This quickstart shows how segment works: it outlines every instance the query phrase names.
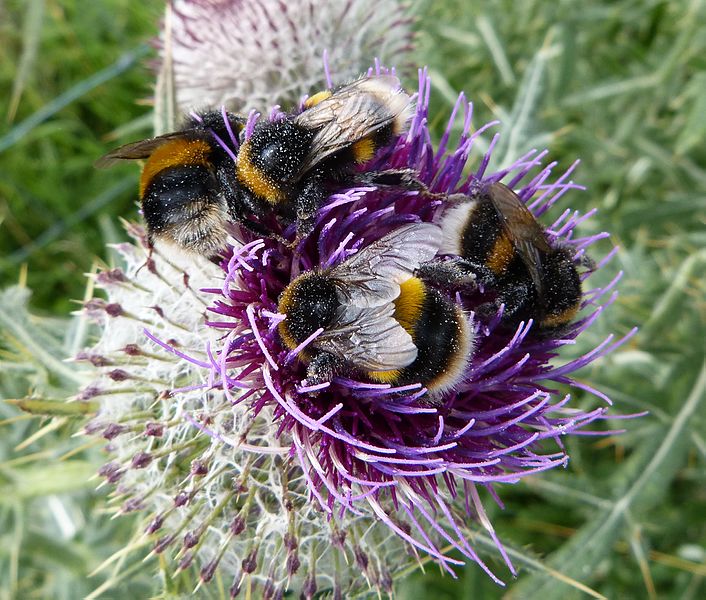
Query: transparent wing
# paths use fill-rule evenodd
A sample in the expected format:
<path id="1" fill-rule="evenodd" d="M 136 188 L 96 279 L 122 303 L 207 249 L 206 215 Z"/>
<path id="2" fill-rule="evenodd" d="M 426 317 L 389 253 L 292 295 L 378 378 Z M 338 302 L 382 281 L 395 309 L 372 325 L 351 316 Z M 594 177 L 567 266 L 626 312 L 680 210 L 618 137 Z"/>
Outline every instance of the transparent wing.
<path id="1" fill-rule="evenodd" d="M 115 149 L 103 156 L 94 163 L 95 167 L 100 168 L 107 168 L 122 160 L 131 160 L 146 159 L 159 147 L 165 143 L 172 140 L 184 138 L 185 136 L 184 131 L 176 131 L 160 136 L 146 139 L 126 144 Z"/>
<path id="2" fill-rule="evenodd" d="M 379 76 L 362 78 L 333 92 L 331 96 L 303 112 L 294 119 L 296 123 L 309 129 L 318 129 L 310 149 L 301 166 L 300 176 L 328 157 L 362 139 L 394 121 L 404 112 L 410 108 L 412 98 L 401 89 L 399 80 L 393 76 Z"/>
<path id="3" fill-rule="evenodd" d="M 520 255 L 531 276 L 534 285 L 539 294 L 543 295 L 543 284 L 540 269 L 542 260 L 541 255 L 551 251 L 542 227 L 516 193 L 503 184 L 496 182 L 489 187 L 487 193 L 500 217 L 504 228 L 514 246 Z"/>
<path id="4" fill-rule="evenodd" d="M 333 327 L 319 335 L 311 345 L 341 358 L 362 370 L 390 370 L 402 368 L 410 364 L 416 359 L 418 351 L 410 336 L 393 317 L 394 306 L 391 302 L 383 306 L 366 308 L 348 306 L 340 308 Z"/>
<path id="5" fill-rule="evenodd" d="M 430 223 L 415 223 L 399 227 L 361 250 L 331 270 L 331 275 L 337 285 L 338 297 L 341 304 L 362 307 L 380 306 L 392 301 L 399 295 L 399 285 L 411 277 L 421 263 L 431 260 L 436 254 L 441 244 L 442 232 L 438 226 Z"/>

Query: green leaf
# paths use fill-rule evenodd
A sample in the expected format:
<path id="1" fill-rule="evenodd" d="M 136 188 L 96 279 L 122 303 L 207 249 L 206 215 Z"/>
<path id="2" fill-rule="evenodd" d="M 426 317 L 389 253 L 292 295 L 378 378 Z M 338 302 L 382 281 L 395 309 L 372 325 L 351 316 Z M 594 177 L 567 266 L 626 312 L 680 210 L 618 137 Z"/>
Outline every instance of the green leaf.
<path id="1" fill-rule="evenodd" d="M 126 52 L 112 64 L 75 85 L 58 96 L 32 115 L 13 128 L 6 134 L 0 138 L 0 153 L 15 145 L 39 125 L 64 108 L 93 89 L 105 83 L 133 66 L 136 62 L 147 54 L 148 48 L 145 44 L 130 51 Z"/>
<path id="2" fill-rule="evenodd" d="M 72 460 L 60 463 L 46 463 L 27 466 L 22 469 L 16 469 L 11 472 L 12 483 L 0 485 L 0 504 L 7 502 L 14 502 L 18 498 L 25 500 L 56 494 L 74 492 L 92 488 L 96 486 L 96 482 L 90 480 L 96 475 L 96 466 L 90 462 L 79 460 Z"/>
<path id="3" fill-rule="evenodd" d="M 99 407 L 98 402 L 72 402 L 70 403 L 63 399 L 53 400 L 47 399 L 25 398 L 16 400 L 6 399 L 6 403 L 15 405 L 24 411 L 35 415 L 46 416 L 52 416 L 85 417 L 96 413 Z"/>
<path id="4" fill-rule="evenodd" d="M 21 57 L 13 84 L 12 92 L 7 112 L 8 123 L 13 121 L 26 83 L 35 62 L 40 41 L 44 7 L 44 0 L 31 0 L 27 3 L 26 12 L 26 18 L 23 30 L 23 48 Z"/>
<path id="5" fill-rule="evenodd" d="M 12 287 L 0 292 L 0 331 L 4 332 L 5 339 L 15 350 L 31 362 L 41 366 L 65 381 L 76 384 L 81 382 L 82 378 L 75 368 L 64 362 L 65 355 L 63 347 L 56 337 L 39 324 L 34 322 L 27 312 L 27 304 L 31 293 L 26 288 Z"/>

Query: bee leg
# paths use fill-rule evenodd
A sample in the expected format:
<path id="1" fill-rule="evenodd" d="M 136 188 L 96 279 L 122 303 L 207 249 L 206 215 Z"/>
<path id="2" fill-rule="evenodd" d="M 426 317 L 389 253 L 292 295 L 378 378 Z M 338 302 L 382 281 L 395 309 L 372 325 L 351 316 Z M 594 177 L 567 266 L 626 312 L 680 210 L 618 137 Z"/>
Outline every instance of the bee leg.
<path id="1" fill-rule="evenodd" d="M 306 179 L 296 199 L 296 212 L 297 234 L 294 245 L 298 245 L 299 241 L 309 236 L 313 230 L 316 223 L 317 214 L 320 207 L 326 199 L 327 193 L 321 178 L 317 172 Z"/>
<path id="2" fill-rule="evenodd" d="M 379 171 L 375 171 L 360 173 L 354 176 L 355 183 L 370 185 L 385 186 L 399 186 L 417 190 L 426 190 L 427 186 L 418 179 L 418 173 L 412 169 L 399 168 L 401 169 L 390 169 Z"/>
<path id="3" fill-rule="evenodd" d="M 283 244 L 288 247 L 293 247 L 294 243 L 282 236 L 268 229 L 262 225 L 253 221 L 246 219 L 237 219 L 238 223 L 256 235 L 264 238 L 273 239 Z"/>
<path id="4" fill-rule="evenodd" d="M 249 191 L 238 184 L 231 173 L 220 168 L 216 174 L 224 194 L 229 215 L 232 219 L 250 229 L 254 234 L 263 235 L 258 229 L 264 230 L 265 228 L 247 218 L 250 214 L 261 217 L 265 214 L 261 203 Z"/>
<path id="5" fill-rule="evenodd" d="M 572 244 L 562 241 L 555 241 L 553 244 L 554 249 L 566 251 L 573 261 L 579 263 L 577 264 L 589 271 L 594 271 L 596 268 L 596 262 L 588 255 L 584 251 L 577 259 L 577 250 Z"/>
<path id="6" fill-rule="evenodd" d="M 495 316 L 503 303 L 504 305 L 502 320 L 507 322 L 518 321 L 517 316 L 528 309 L 533 313 L 537 312 L 532 305 L 537 301 L 534 286 L 531 282 L 524 282 L 520 283 L 503 285 L 501 293 L 495 301 L 483 304 L 476 308 L 476 312 L 479 316 L 487 318 Z"/>
<path id="7" fill-rule="evenodd" d="M 421 279 L 444 286 L 468 286 L 477 287 L 481 285 L 485 287 L 497 287 L 497 277 L 492 270 L 484 265 L 458 257 L 447 260 L 436 260 L 430 261 L 420 266 L 416 273 Z"/>
<path id="8" fill-rule="evenodd" d="M 595 271 L 596 267 L 596 263 L 594 259 L 585 253 L 580 256 L 579 260 L 579 264 L 583 267 L 589 271 Z"/>
<path id="9" fill-rule="evenodd" d="M 458 258 L 448 260 L 434 260 L 423 264 L 415 271 L 415 275 L 424 281 L 444 287 L 477 287 L 477 275 L 475 269 L 469 268 L 469 264 L 465 260 Z"/>
<path id="10" fill-rule="evenodd" d="M 354 178 L 354 185 L 401 188 L 408 191 L 416 191 L 426 196 L 434 198 L 446 198 L 447 194 L 442 194 L 431 192 L 428 186 L 420 180 L 418 172 L 410 168 L 401 168 L 397 169 L 390 169 L 357 174 Z"/>
<path id="11" fill-rule="evenodd" d="M 326 382 L 330 382 L 336 374 L 342 370 L 345 363 L 343 359 L 326 352 L 318 352 L 309 363 L 307 370 L 307 374 L 306 385 L 315 385 Z"/>

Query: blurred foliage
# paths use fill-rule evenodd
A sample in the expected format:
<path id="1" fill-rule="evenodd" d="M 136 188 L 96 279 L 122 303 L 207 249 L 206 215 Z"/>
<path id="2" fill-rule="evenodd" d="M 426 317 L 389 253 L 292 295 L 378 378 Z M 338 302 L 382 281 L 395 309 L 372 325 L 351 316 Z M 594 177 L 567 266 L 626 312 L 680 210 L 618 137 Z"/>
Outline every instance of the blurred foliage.
<path id="1" fill-rule="evenodd" d="M 614 414 L 651 412 L 641 419 L 609 421 L 607 427 L 627 430 L 622 435 L 566 439 L 572 459 L 569 468 L 499 489 L 506 510 L 492 507 L 490 516 L 520 572 L 516 582 L 480 537 L 473 538 L 509 586 L 501 590 L 472 564 L 456 580 L 440 576 L 434 566 L 413 573 L 400 584 L 399 598 L 586 598 L 698 598 L 706 596 L 706 438 L 706 374 L 704 363 L 706 332 L 706 95 L 706 8 L 700 0 L 483 1 L 479 2 L 419 0 L 416 62 L 428 65 L 433 78 L 432 127 L 440 132 L 461 89 L 475 102 L 475 125 L 500 118 L 504 135 L 494 156 L 515 156 L 533 147 L 546 147 L 562 167 L 583 159 L 574 177 L 589 190 L 571 194 L 556 208 L 600 209 L 584 231 L 609 230 L 622 251 L 591 283 L 604 283 L 623 269 L 619 298 L 575 350 L 581 352 L 613 331 L 620 337 L 636 324 L 642 329 L 626 346 L 587 369 L 583 378 L 615 400 Z M 95 256 L 105 256 L 104 244 L 123 236 L 115 225 L 118 215 L 133 215 L 137 173 L 129 168 L 96 173 L 91 165 L 109 146 L 148 134 L 148 108 L 135 102 L 150 96 L 152 81 L 145 44 L 155 33 L 162 2 L 16 0 L 0 4 L 0 33 L 5 51 L 0 61 L 0 118 L 0 285 L 19 282 L 33 290 L 32 311 L 52 316 L 39 319 L 25 312 L 27 293 L 20 287 L 0 297 L 0 394 L 10 399 L 32 394 L 48 398 L 71 394 L 81 374 L 60 361 L 80 348 L 86 333 L 76 322 L 67 331 L 65 318 L 82 293 Z M 0 563 L 1 597 L 80 598 L 106 581 L 106 571 L 89 580 L 86 575 L 133 536 L 134 523 L 126 518 L 111 522 L 97 510 L 104 499 L 91 493 L 96 481 L 86 481 L 101 459 L 97 449 L 86 448 L 63 460 L 61 456 L 83 442 L 69 437 L 74 430 L 67 416 L 39 423 L 22 415 L 15 406 L 0 404 L 0 419 L 6 419 L 0 438 Z M 110 597 L 146 597 L 156 589 L 151 567 L 132 560 L 121 580 L 111 581 Z M 587 395 L 574 400 L 587 406 L 594 400 Z M 20 446 L 39 429 L 41 435 Z"/>
<path id="2" fill-rule="evenodd" d="M 29 264 L 28 285 L 34 291 L 36 306 L 64 315 L 71 307 L 70 300 L 82 297 L 85 284 L 82 274 L 89 270 L 94 255 L 102 255 L 110 220 L 101 215 L 134 214 L 135 176 L 131 170 L 95 171 L 92 163 L 111 146 L 110 135 L 148 110 L 135 102 L 150 97 L 152 79 L 143 59 L 147 54 L 146 44 L 156 33 L 163 4 L 158 0 L 137 3 L 126 0 L 98 2 L 30 0 L 0 4 L 0 35 L 4 51 L 0 61 L 0 89 L 13 91 L 0 96 L 0 284 L 14 281 L 19 265 Z"/>

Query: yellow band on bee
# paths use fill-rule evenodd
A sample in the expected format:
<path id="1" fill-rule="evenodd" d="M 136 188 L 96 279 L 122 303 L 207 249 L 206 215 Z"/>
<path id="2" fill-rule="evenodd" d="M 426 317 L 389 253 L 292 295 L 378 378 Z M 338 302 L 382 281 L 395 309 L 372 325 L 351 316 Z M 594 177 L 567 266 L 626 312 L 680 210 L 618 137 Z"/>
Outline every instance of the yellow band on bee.
<path id="1" fill-rule="evenodd" d="M 373 371 L 367 372 L 367 376 L 374 381 L 378 383 L 394 383 L 399 379 L 401 372 L 400 370 L 391 370 L 387 371 Z"/>
<path id="2" fill-rule="evenodd" d="M 496 240 L 486 265 L 496 274 L 501 274 L 506 271 L 514 255 L 514 248 L 508 236 L 503 233 Z"/>
<path id="3" fill-rule="evenodd" d="M 400 294 L 394 302 L 395 306 L 394 319 L 411 335 L 414 341 L 414 332 L 415 326 L 420 317 L 426 295 L 426 291 L 424 283 L 416 277 L 412 277 L 400 285 Z M 396 369 L 385 371 L 371 371 L 366 374 L 373 380 L 380 383 L 395 383 L 399 378 L 402 370 Z"/>
<path id="4" fill-rule="evenodd" d="M 286 314 L 291 308 L 293 302 L 293 298 L 297 284 L 295 282 L 286 287 L 281 296 L 278 305 L 278 312 L 281 314 Z M 283 342 L 287 348 L 292 349 L 296 348 L 297 343 L 289 330 L 287 321 L 286 319 L 278 324 L 278 330 Z"/>
<path id="5" fill-rule="evenodd" d="M 394 317 L 407 332 L 414 338 L 414 328 L 421 314 L 426 295 L 426 291 L 424 283 L 416 277 L 412 277 L 400 285 L 400 294 L 394 302 L 395 306 Z"/>
<path id="6" fill-rule="evenodd" d="M 278 331 L 283 343 L 289 350 L 293 350 L 298 345 L 294 337 L 292 336 L 287 323 L 285 319 L 284 321 L 280 322 L 278 326 Z"/>
<path id="7" fill-rule="evenodd" d="M 265 199 L 268 203 L 275 204 L 285 200 L 286 196 L 282 190 L 258 168 L 253 163 L 250 156 L 250 144 L 246 141 L 241 145 L 236 162 L 236 174 L 240 182 L 244 185 L 257 196 Z"/>
<path id="8" fill-rule="evenodd" d="M 373 158 L 376 149 L 373 140 L 370 138 L 364 138 L 353 144 L 351 148 L 353 153 L 354 159 L 359 165 L 367 162 Z"/>
<path id="9" fill-rule="evenodd" d="M 197 165 L 208 166 L 211 147 L 205 140 L 181 138 L 168 141 L 158 147 L 149 157 L 142 171 L 139 188 L 140 198 L 144 196 L 145 191 L 155 176 L 166 168 L 185 165 Z"/>
<path id="10" fill-rule="evenodd" d="M 543 319 L 540 324 L 543 327 L 555 327 L 565 325 L 572 321 L 578 312 L 579 304 L 577 304 L 553 315 L 550 315 Z"/>

